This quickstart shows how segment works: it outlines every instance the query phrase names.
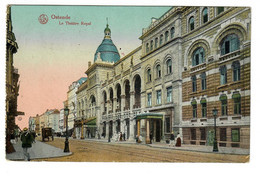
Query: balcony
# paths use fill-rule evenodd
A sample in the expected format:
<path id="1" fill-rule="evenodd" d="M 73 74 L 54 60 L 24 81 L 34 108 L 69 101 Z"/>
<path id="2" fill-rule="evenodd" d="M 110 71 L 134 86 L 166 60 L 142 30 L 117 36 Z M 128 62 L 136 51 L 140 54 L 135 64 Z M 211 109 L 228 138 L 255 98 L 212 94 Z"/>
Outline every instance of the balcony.
<path id="1" fill-rule="evenodd" d="M 191 69 L 191 73 L 198 72 L 196 71 L 200 71 L 206 68 L 206 63 L 203 63 L 192 67 Z"/>
<path id="2" fill-rule="evenodd" d="M 221 63 L 223 63 L 237 58 L 240 57 L 240 50 L 238 50 L 233 52 L 232 52 L 219 57 L 220 64 Z"/>

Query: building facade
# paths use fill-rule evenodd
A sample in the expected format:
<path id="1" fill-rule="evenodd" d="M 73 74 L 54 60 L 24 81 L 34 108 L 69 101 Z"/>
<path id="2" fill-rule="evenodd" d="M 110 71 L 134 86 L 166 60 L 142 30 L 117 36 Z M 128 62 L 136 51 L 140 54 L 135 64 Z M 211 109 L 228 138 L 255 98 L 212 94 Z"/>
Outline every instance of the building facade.
<path id="1" fill-rule="evenodd" d="M 94 56 L 94 64 L 89 63 L 87 71 L 88 80 L 80 86 L 77 92 L 77 118 L 75 123 L 78 128 L 78 133 L 81 138 L 90 137 L 102 137 L 109 139 L 121 132 L 127 140 L 134 140 L 136 136 L 142 136 L 145 143 L 167 141 L 171 133 L 180 134 L 183 143 L 195 145 L 212 145 L 214 130 L 212 110 L 216 107 L 218 114 L 216 120 L 218 146 L 249 148 L 250 116 L 250 43 L 251 13 L 250 8 L 244 7 L 173 7 L 159 18 L 152 18 L 151 24 L 144 29 L 141 38 L 143 44 L 125 56 L 121 58 L 116 47 L 112 42 L 111 31 L 107 23 L 104 33 L 104 38 Z"/>

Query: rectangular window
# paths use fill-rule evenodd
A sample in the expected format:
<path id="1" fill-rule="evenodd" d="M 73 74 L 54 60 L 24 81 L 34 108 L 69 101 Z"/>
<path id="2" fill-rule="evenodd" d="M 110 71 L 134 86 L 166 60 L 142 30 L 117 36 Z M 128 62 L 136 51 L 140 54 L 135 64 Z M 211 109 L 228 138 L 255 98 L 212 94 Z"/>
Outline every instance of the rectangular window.
<path id="1" fill-rule="evenodd" d="M 196 129 L 195 128 L 191 128 L 191 140 L 196 140 Z"/>
<path id="2" fill-rule="evenodd" d="M 171 118 L 167 117 L 165 119 L 165 128 L 166 132 L 165 130 L 166 133 L 170 133 L 171 129 L 170 131 L 170 119 Z"/>
<path id="3" fill-rule="evenodd" d="M 161 90 L 157 90 L 159 91 L 156 91 L 157 96 L 156 103 L 157 104 L 161 104 Z"/>
<path id="4" fill-rule="evenodd" d="M 200 132 L 201 136 L 200 135 L 200 140 L 206 140 L 206 132 L 205 128 L 200 128 Z"/>
<path id="5" fill-rule="evenodd" d="M 193 76 L 192 79 L 192 91 L 195 92 L 196 92 L 197 87 L 196 80 L 196 76 Z"/>
<path id="6" fill-rule="evenodd" d="M 172 102 L 172 87 L 168 87 L 167 90 L 167 102 Z"/>
<path id="7" fill-rule="evenodd" d="M 207 105 L 208 104 L 204 103 L 200 105 L 202 105 L 202 117 L 204 117 L 204 119 L 207 115 Z"/>
<path id="8" fill-rule="evenodd" d="M 227 110 L 227 100 L 222 100 L 221 103 L 221 110 L 222 116 L 227 116 L 228 115 Z"/>
<path id="9" fill-rule="evenodd" d="M 220 128 L 220 141 L 227 141 L 226 128 Z"/>
<path id="10" fill-rule="evenodd" d="M 224 12 L 224 7 L 217 7 L 217 15 L 223 12 Z"/>
<path id="11" fill-rule="evenodd" d="M 197 104 L 193 105 L 192 104 L 193 110 L 193 118 L 197 118 Z"/>
<path id="12" fill-rule="evenodd" d="M 239 128 L 233 128 L 235 129 L 231 129 L 231 138 L 232 142 L 240 142 L 240 133 Z"/>
<path id="13" fill-rule="evenodd" d="M 220 84 L 223 85 L 227 83 L 227 73 L 226 66 L 222 66 L 220 69 Z"/>
<path id="14" fill-rule="evenodd" d="M 152 106 L 152 93 L 148 93 L 147 96 L 147 106 Z"/>
<path id="15" fill-rule="evenodd" d="M 203 73 L 201 75 L 201 88 L 202 90 L 206 90 L 206 75 L 207 74 Z"/>
<path id="16" fill-rule="evenodd" d="M 234 114 L 241 114 L 241 98 L 235 98 L 234 101 Z"/>

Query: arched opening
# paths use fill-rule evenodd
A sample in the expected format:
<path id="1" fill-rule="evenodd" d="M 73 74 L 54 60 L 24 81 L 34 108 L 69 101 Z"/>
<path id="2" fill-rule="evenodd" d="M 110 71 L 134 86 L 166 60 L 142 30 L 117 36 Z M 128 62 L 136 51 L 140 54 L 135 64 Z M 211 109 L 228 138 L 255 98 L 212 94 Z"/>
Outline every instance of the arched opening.
<path id="1" fill-rule="evenodd" d="M 103 115 L 106 114 L 107 110 L 107 105 L 106 107 L 107 99 L 107 95 L 105 91 L 103 93 Z"/>
<path id="2" fill-rule="evenodd" d="M 117 105 L 116 112 L 120 112 L 121 110 L 121 88 L 120 84 L 117 84 L 116 87 L 117 103 Z"/>
<path id="3" fill-rule="evenodd" d="M 135 97 L 135 101 L 134 108 L 141 108 L 141 79 L 139 75 L 138 74 L 135 78 L 134 85 Z"/>
<path id="4" fill-rule="evenodd" d="M 126 110 L 130 109 L 130 85 L 129 80 L 126 80 L 125 83 L 125 105 L 124 110 Z"/>
<path id="5" fill-rule="evenodd" d="M 114 89 L 110 88 L 109 93 L 110 107 L 109 113 L 112 113 L 113 111 L 113 104 L 114 106 L 113 98 L 114 94 L 113 96 L 113 90 Z"/>
<path id="6" fill-rule="evenodd" d="M 91 115 L 89 116 L 93 117 L 96 116 L 95 105 L 96 107 L 96 101 L 94 96 L 92 95 L 90 98 L 90 103 L 91 101 L 90 105 Z"/>

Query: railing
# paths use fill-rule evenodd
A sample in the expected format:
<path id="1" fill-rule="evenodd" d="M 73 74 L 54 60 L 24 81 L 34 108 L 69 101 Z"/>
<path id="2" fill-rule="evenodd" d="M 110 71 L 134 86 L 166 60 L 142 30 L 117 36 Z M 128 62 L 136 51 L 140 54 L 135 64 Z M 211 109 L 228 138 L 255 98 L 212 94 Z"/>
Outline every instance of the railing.
<path id="1" fill-rule="evenodd" d="M 221 62 L 225 62 L 236 58 L 240 56 L 240 50 L 238 50 L 224 55 L 222 56 L 220 56 L 219 61 Z"/>
<path id="2" fill-rule="evenodd" d="M 203 69 L 206 68 L 206 63 L 201 63 L 203 64 L 200 64 L 191 68 L 191 72 L 195 72 Z"/>

